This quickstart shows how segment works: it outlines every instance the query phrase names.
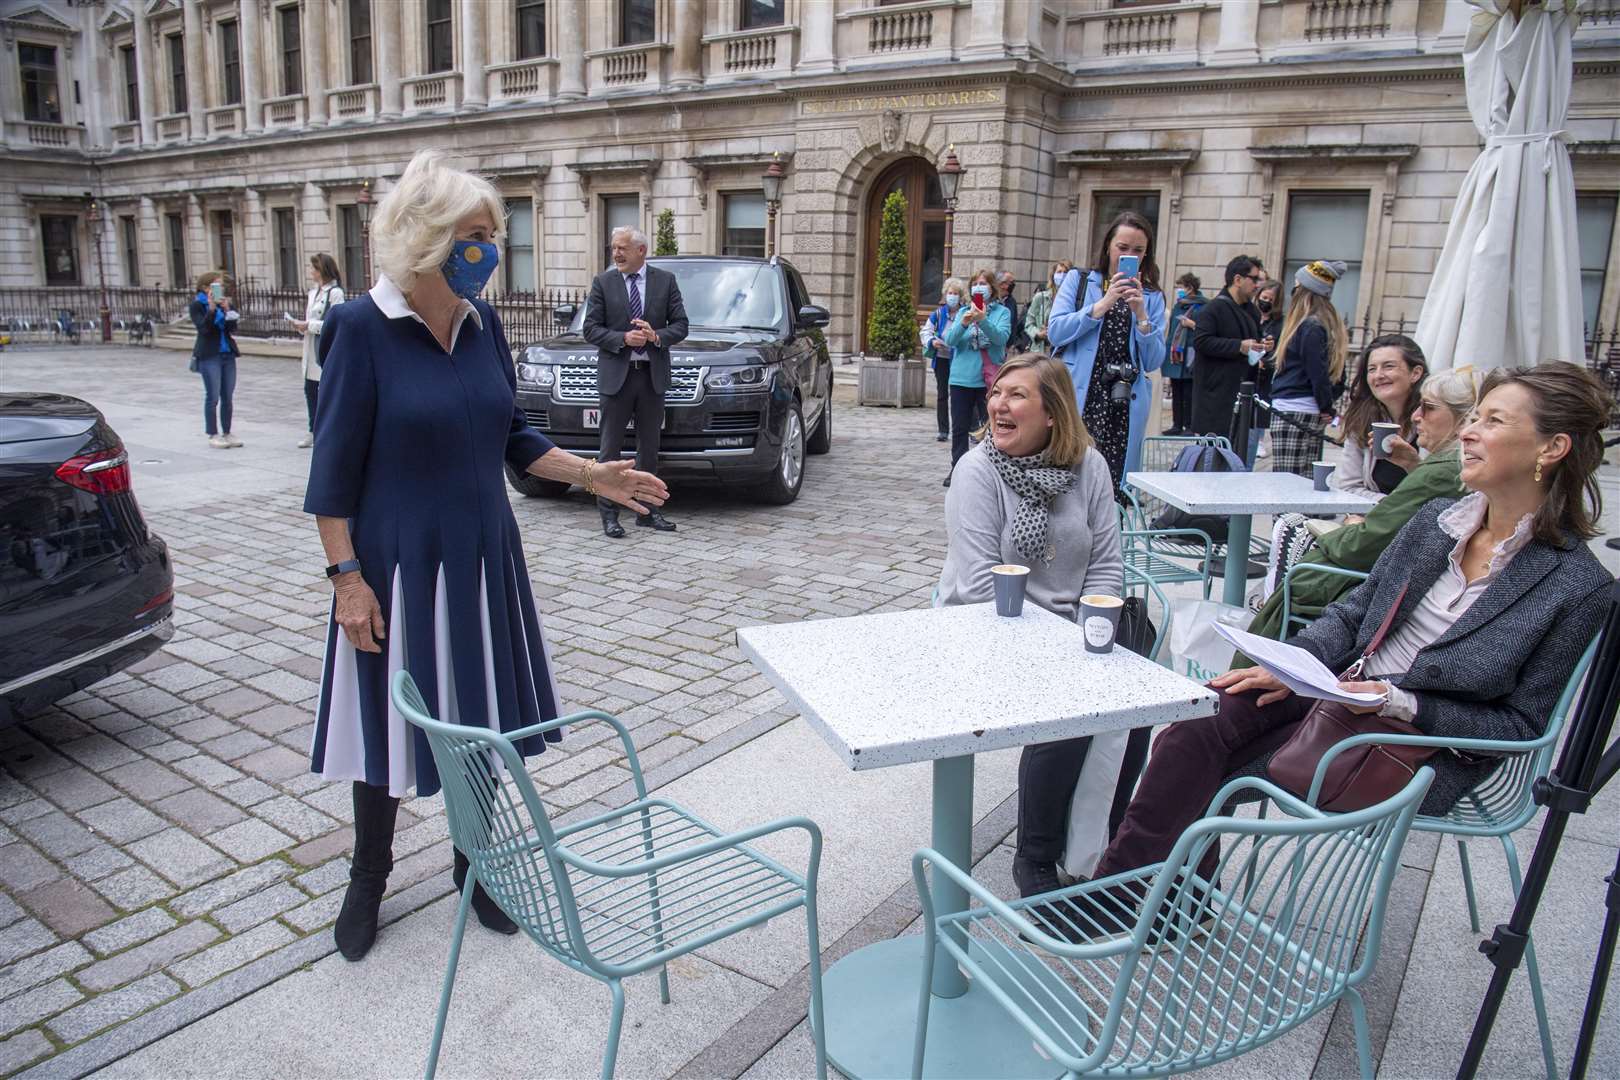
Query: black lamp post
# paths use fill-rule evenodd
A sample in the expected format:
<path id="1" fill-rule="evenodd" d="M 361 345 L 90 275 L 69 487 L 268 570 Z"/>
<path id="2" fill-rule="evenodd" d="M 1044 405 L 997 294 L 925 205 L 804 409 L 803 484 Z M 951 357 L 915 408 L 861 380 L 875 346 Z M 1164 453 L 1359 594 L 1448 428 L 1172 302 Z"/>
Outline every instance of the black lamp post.
<path id="1" fill-rule="evenodd" d="M 937 171 L 942 195 L 946 207 L 943 261 L 945 277 L 952 276 L 954 219 L 960 183 L 963 170 L 954 151 L 954 144 L 949 144 L 945 160 Z"/>
<path id="2" fill-rule="evenodd" d="M 762 187 L 767 209 L 766 254 L 767 258 L 773 257 L 775 252 L 775 239 L 776 221 L 781 199 L 781 190 L 784 173 L 781 166 L 778 154 L 773 153 L 772 160 L 762 177 Z"/>
<path id="3" fill-rule="evenodd" d="M 368 288 L 372 282 L 371 252 L 369 242 L 369 219 L 373 201 L 369 179 L 362 182 L 362 189 L 357 199 L 357 207 L 360 220 L 364 282 L 360 288 Z"/>
<path id="4" fill-rule="evenodd" d="M 92 198 L 87 218 L 93 235 L 99 283 L 100 303 L 98 314 L 102 343 L 109 343 L 112 339 L 110 320 L 110 307 L 104 268 L 101 237 L 101 223 L 102 217 L 99 203 Z"/>

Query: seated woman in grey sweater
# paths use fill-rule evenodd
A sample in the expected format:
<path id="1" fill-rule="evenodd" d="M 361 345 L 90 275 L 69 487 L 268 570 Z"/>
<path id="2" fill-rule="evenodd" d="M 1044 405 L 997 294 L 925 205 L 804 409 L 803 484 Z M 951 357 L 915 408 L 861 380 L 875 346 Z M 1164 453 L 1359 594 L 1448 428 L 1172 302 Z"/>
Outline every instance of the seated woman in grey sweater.
<path id="1" fill-rule="evenodd" d="M 1028 352 L 1005 363 L 988 395 L 989 422 L 981 442 L 957 462 L 946 502 L 947 552 L 937 592 L 942 605 L 990 602 L 994 595 L 992 566 L 1009 563 L 1027 565 L 1026 599 L 1071 621 L 1077 617 L 1081 594 L 1121 595 L 1123 580 L 1121 537 L 1109 468 L 1081 422 L 1070 377 L 1061 360 Z M 1090 740 L 1072 739 L 1026 747 L 1020 763 L 1018 845 L 1013 874 L 1023 896 L 1058 888 L 1056 865 L 1063 852 L 1069 806 Z"/>

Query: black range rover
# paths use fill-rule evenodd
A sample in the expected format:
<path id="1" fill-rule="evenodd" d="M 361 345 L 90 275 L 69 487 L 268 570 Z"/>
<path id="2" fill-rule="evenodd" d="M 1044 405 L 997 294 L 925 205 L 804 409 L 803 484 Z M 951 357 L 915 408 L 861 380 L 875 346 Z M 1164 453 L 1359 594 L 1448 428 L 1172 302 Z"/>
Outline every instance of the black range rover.
<path id="1" fill-rule="evenodd" d="M 786 260 L 704 256 L 649 258 L 648 263 L 675 274 L 689 319 L 689 336 L 673 349 L 658 472 L 667 479 L 700 478 L 744 486 L 763 501 L 784 504 L 796 499 L 803 481 L 805 455 L 827 453 L 831 442 L 832 367 L 822 330 L 829 320 L 827 309 L 811 304 L 799 272 Z M 596 349 L 583 339 L 583 309 L 573 312 L 566 333 L 517 351 L 517 400 L 531 423 L 564 450 L 593 455 L 599 448 L 600 403 L 597 391 Z M 525 496 L 561 496 L 569 485 L 509 471 L 509 480 Z M 623 455 L 634 454 L 635 429 L 628 431 Z"/>

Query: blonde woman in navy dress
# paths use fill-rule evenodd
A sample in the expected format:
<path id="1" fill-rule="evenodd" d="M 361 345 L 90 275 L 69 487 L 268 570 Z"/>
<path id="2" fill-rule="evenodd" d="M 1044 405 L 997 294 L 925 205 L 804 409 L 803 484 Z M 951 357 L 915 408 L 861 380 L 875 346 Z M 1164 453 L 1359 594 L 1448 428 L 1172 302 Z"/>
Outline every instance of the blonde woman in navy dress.
<path id="1" fill-rule="evenodd" d="M 503 200 L 488 182 L 449 167 L 435 151 L 419 152 L 376 210 L 372 231 L 379 278 L 368 294 L 332 309 L 321 334 L 322 380 L 305 511 L 316 516 L 335 592 L 312 750 L 312 768 L 326 779 L 353 781 L 355 836 L 351 880 L 334 931 L 339 950 L 350 961 L 362 958 L 376 938 L 378 910 L 392 864 L 392 839 L 399 798 L 413 787 L 420 796 L 439 791 L 440 781 L 424 739 L 389 705 L 388 680 L 396 670 L 409 670 L 439 720 L 508 731 L 554 718 L 561 712 L 540 622 L 532 598 L 518 529 L 507 497 L 504 464 L 544 478 L 575 483 L 641 513 L 666 500 L 664 483 L 624 461 L 598 464 L 564 452 L 529 427 L 515 404 L 515 368 L 498 316 L 476 297 L 496 267 L 504 214 Z M 480 889 L 473 902 L 483 925 L 508 934 L 517 928 Z M 457 851 L 454 878 L 460 888 L 468 863 Z M 524 755 L 544 750 L 542 739 L 520 742 Z"/>

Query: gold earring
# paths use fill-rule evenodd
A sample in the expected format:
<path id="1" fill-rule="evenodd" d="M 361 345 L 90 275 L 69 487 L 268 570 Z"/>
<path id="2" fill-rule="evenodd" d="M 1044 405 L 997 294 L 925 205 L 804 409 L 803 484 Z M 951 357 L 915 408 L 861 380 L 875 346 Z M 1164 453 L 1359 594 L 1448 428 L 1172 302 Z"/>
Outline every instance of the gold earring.
<path id="1" fill-rule="evenodd" d="M 1542 464 L 1538 459 L 1536 466 L 1534 477 L 1534 481 L 1539 484 L 1542 480 Z"/>

